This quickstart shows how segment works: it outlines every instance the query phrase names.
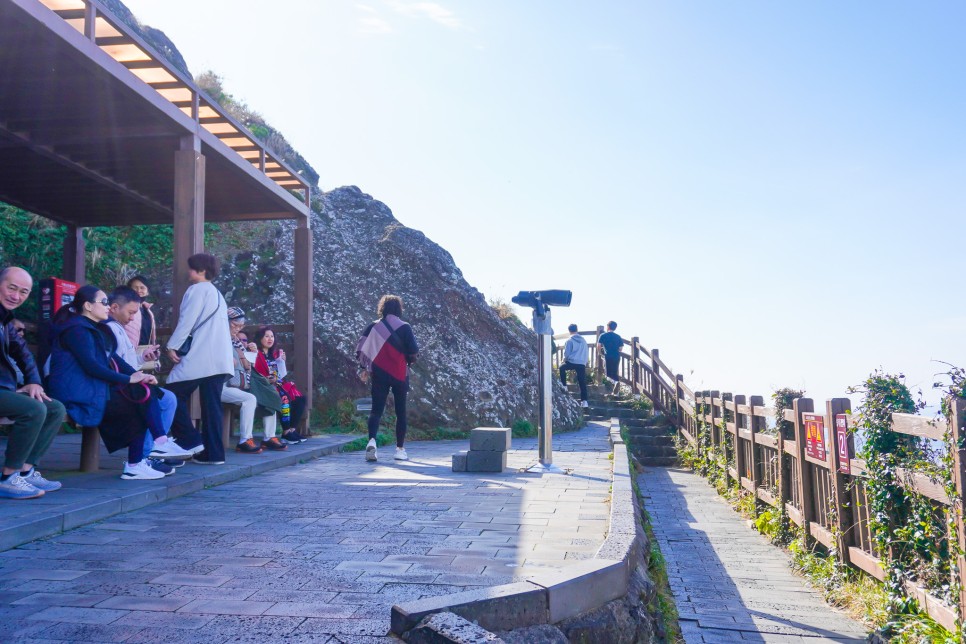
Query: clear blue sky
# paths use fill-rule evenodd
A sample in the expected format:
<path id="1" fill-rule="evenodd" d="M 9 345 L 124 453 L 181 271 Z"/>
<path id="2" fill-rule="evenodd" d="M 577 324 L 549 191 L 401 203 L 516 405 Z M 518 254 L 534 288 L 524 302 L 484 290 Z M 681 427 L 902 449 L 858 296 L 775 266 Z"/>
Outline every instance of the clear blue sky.
<path id="1" fill-rule="evenodd" d="M 519 289 L 571 288 L 575 303 L 554 316 L 558 332 L 573 320 L 587 329 L 616 318 L 624 336 L 638 335 L 694 386 L 766 396 L 778 386 L 804 387 L 816 400 L 839 395 L 878 366 L 908 374 L 910 383 L 929 389 L 941 359 L 966 366 L 966 301 L 962 287 L 966 233 L 966 39 L 966 4 L 959 2 L 586 2 L 558 1 L 414 2 L 403 0 L 353 2 L 128 0 L 132 12 L 173 39 L 195 74 L 209 68 L 224 76 L 227 89 L 279 127 L 320 173 L 324 190 L 353 183 L 390 206 L 404 224 L 421 230 L 452 253 L 470 283 L 492 298 L 507 299 Z"/>

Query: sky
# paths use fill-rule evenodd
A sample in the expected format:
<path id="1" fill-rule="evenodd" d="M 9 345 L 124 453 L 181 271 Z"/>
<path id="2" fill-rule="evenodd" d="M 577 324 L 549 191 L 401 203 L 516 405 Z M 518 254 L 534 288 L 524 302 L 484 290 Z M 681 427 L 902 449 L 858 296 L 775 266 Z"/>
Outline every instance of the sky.
<path id="1" fill-rule="evenodd" d="M 947 362 L 966 367 L 966 300 L 963 283 L 966 201 L 966 51 L 966 3 L 950 0 L 930 2 L 613 1 L 529 0 L 449 1 L 373 0 L 369 1 L 125 0 L 140 21 L 167 32 L 196 74 L 209 69 L 223 76 L 226 89 L 266 117 L 318 171 L 323 190 L 352 184 L 388 205 L 403 224 L 421 231 L 449 251 L 469 282 L 491 299 L 507 300 L 519 290 L 560 288 L 573 290 L 572 307 L 553 311 L 556 332 L 572 322 L 587 330 L 616 319 L 620 335 L 660 349 L 661 358 L 693 388 L 769 396 L 778 387 L 800 388 L 817 401 L 844 395 L 877 368 L 906 375 L 908 384 L 935 403 L 932 384 Z"/>

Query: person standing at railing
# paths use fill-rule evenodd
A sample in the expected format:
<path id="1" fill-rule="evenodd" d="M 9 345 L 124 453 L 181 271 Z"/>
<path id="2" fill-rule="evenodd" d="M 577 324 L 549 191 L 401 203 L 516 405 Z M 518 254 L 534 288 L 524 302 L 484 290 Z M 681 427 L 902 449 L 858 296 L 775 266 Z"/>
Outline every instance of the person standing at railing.
<path id="1" fill-rule="evenodd" d="M 567 371 L 575 371 L 580 391 L 581 407 L 589 407 L 587 391 L 586 368 L 589 352 L 589 348 L 586 341 L 578 332 L 578 327 L 575 323 L 568 326 L 571 336 L 567 341 L 564 348 L 564 364 L 559 367 L 560 378 L 563 385 L 567 387 Z"/>
<path id="2" fill-rule="evenodd" d="M 603 350 L 605 358 L 606 378 L 614 383 L 612 395 L 617 395 L 620 387 L 619 372 L 619 366 L 621 358 L 621 350 L 623 346 L 623 339 L 616 332 L 617 324 L 614 320 L 607 323 L 607 332 L 603 333 L 598 339 L 598 346 Z"/>

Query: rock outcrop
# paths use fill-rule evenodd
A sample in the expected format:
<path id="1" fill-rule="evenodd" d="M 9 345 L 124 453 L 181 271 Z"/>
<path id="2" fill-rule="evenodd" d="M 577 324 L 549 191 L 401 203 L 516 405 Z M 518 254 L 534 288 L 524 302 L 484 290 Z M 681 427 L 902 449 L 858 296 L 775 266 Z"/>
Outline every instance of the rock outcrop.
<path id="1" fill-rule="evenodd" d="M 315 313 L 314 366 L 317 405 L 325 406 L 367 395 L 366 387 L 355 378 L 354 350 L 360 333 L 375 317 L 377 300 L 387 292 L 404 298 L 404 318 L 412 324 L 422 351 L 411 376 L 410 423 L 425 427 L 469 428 L 482 425 L 510 426 L 517 418 L 536 423 L 536 336 L 513 316 L 502 318 L 466 280 L 448 252 L 419 232 L 401 225 L 387 206 L 354 187 L 343 187 L 321 195 L 313 205 Z M 284 226 L 271 228 L 254 250 L 231 256 L 219 281 L 229 300 L 248 309 L 253 320 L 291 320 L 292 229 Z M 575 427 L 581 417 L 575 401 L 555 382 L 555 428 Z"/>

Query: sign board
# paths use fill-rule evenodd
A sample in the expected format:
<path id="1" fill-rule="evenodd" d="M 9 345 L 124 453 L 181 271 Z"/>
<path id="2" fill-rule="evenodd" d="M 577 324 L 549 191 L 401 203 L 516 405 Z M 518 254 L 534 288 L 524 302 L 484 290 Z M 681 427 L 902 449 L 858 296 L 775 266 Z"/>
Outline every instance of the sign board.
<path id="1" fill-rule="evenodd" d="M 39 288 L 40 304 L 39 309 L 40 315 L 39 322 L 50 321 L 58 310 L 71 302 L 79 287 L 76 283 L 56 278 L 48 278 L 40 281 Z"/>
<path id="2" fill-rule="evenodd" d="M 847 414 L 836 414 L 835 418 L 836 436 L 836 440 L 839 462 L 839 472 L 846 474 L 851 474 L 850 460 L 851 458 L 848 430 L 848 418 Z"/>
<path id="3" fill-rule="evenodd" d="M 806 443 L 805 447 L 806 453 L 809 457 L 823 461 L 827 459 L 824 431 L 824 416 L 816 414 L 806 413 L 802 414 L 805 427 L 805 431 Z"/>

